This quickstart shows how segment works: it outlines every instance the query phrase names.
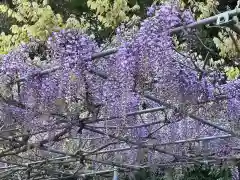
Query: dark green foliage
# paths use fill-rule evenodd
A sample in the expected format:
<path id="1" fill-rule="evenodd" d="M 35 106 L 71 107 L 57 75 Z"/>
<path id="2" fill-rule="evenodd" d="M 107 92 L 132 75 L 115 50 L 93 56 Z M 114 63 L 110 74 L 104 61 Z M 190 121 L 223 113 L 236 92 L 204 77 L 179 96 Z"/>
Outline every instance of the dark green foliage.
<path id="1" fill-rule="evenodd" d="M 128 174 L 122 179 L 124 180 L 164 180 L 163 177 L 164 176 L 163 172 L 153 172 L 149 169 L 143 169 L 139 171 L 133 174 L 135 175 L 132 176 Z"/>
<path id="2" fill-rule="evenodd" d="M 181 180 L 231 180 L 232 178 L 231 172 L 229 168 L 220 167 L 206 166 L 200 166 L 194 165 L 194 167 L 188 168 L 185 170 L 184 175 Z"/>
<path id="3" fill-rule="evenodd" d="M 212 166 L 202 165 L 203 166 L 194 165 L 193 167 L 185 168 L 187 169 L 183 171 L 183 175 L 180 180 L 232 180 L 232 177 L 231 172 L 229 168 Z M 162 171 L 153 172 L 149 169 L 143 169 L 139 171 L 134 173 L 132 176 L 131 172 L 129 175 L 129 173 L 124 176 L 123 180 L 166 180 L 166 178 L 164 176 L 164 172 Z"/>
<path id="4" fill-rule="evenodd" d="M 100 44 L 105 42 L 105 40 L 110 40 L 112 36 L 115 32 L 115 29 L 103 27 L 100 22 L 95 18 L 93 18 L 94 12 L 93 12 L 88 8 L 87 4 L 87 0 L 73 0 L 67 1 L 63 0 L 57 1 L 50 0 L 50 4 L 54 11 L 54 12 L 59 13 L 64 16 L 65 21 L 70 14 L 74 14 L 78 17 L 79 17 L 83 14 L 85 14 L 85 17 L 91 25 L 91 30 L 94 34 L 98 43 Z M 138 3 L 140 7 L 140 11 L 137 13 L 133 13 L 143 18 L 145 18 L 146 14 L 146 7 L 150 7 L 154 0 L 130 0 L 128 1 L 129 7 L 130 7 L 134 6 L 137 2 Z M 102 28 L 100 31 L 97 26 L 101 26 Z M 128 15 L 132 15 L 132 12 L 128 12 L 131 13 Z"/>

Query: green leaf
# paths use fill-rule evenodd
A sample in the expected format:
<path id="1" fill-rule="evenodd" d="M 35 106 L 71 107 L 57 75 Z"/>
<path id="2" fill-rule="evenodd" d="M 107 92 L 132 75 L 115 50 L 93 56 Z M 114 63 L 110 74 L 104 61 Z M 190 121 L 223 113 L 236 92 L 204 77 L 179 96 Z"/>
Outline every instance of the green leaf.
<path id="1" fill-rule="evenodd" d="M 48 1 L 49 0 L 43 0 L 42 4 L 43 6 L 47 6 L 49 4 Z"/>
<path id="2" fill-rule="evenodd" d="M 136 12 L 140 10 L 140 6 L 137 4 L 135 4 L 131 9 L 132 12 Z"/>
<path id="3" fill-rule="evenodd" d="M 234 80 L 239 77 L 240 73 L 240 70 L 236 67 L 226 67 L 225 70 L 227 76 L 229 80 Z"/>
<path id="4" fill-rule="evenodd" d="M 13 34 L 17 34 L 19 31 L 19 27 L 16 25 L 12 25 L 11 28 L 10 28 Z"/>

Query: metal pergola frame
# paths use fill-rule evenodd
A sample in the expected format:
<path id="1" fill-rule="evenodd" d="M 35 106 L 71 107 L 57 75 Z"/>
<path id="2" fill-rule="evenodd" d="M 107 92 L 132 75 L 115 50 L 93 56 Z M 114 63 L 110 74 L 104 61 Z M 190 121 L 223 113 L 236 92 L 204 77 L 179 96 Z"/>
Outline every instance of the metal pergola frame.
<path id="1" fill-rule="evenodd" d="M 54 159 L 43 160 L 22 164 L 10 161 L 0 160 L 0 162 L 5 163 L 12 166 L 2 167 L 0 169 L 6 171 L 0 175 L 0 180 L 9 173 L 20 171 L 22 170 L 27 171 L 30 169 L 38 168 L 41 164 L 50 163 L 63 163 L 76 162 L 83 157 L 85 161 L 94 162 L 109 165 L 123 169 L 127 169 L 136 170 L 148 167 L 149 166 L 139 166 L 108 161 L 100 161 L 89 158 L 89 156 L 114 152 L 126 151 L 131 149 L 144 148 L 166 154 L 170 155 L 181 161 L 177 162 L 165 164 L 158 164 L 158 167 L 179 165 L 185 163 L 207 163 L 205 162 L 214 163 L 220 159 L 227 160 L 236 160 L 240 157 L 224 157 L 220 158 L 214 157 L 210 160 L 205 160 L 203 161 L 185 156 L 181 156 L 167 152 L 159 147 L 175 144 L 182 144 L 191 142 L 208 141 L 216 139 L 222 139 L 234 137 L 240 137 L 240 135 L 232 131 L 219 126 L 207 120 L 197 117 L 193 114 L 187 114 L 171 104 L 162 101 L 153 96 L 150 92 L 145 92 L 144 97 L 160 105 L 159 107 L 127 113 L 127 116 L 132 116 L 161 111 L 165 109 L 173 109 L 178 113 L 187 115 L 188 117 L 201 123 L 212 127 L 225 133 L 227 135 L 203 137 L 180 140 L 173 142 L 168 142 L 157 144 L 146 144 L 133 141 L 127 138 L 118 136 L 113 134 L 109 134 L 100 130 L 106 127 L 94 127 L 93 124 L 105 120 L 104 118 L 95 120 L 91 120 L 91 118 L 87 118 L 83 119 L 84 129 L 100 135 L 107 136 L 120 142 L 124 142 L 131 145 L 133 147 L 107 150 L 102 150 L 112 144 L 113 142 L 91 151 L 92 152 L 82 152 L 82 154 L 76 153 L 69 153 L 60 151 L 53 149 L 46 145 L 51 140 L 45 139 L 38 143 L 23 144 L 23 142 L 18 140 L 13 137 L 8 137 L 2 136 L 0 130 L 0 137 L 3 141 L 14 142 L 18 144 L 18 148 L 17 152 L 5 151 L 0 152 L 0 158 L 18 154 L 22 152 L 26 152 L 27 150 L 36 149 L 62 155 L 62 157 L 52 158 Z M 187 28 L 196 28 L 200 26 L 216 22 L 219 24 L 219 19 L 223 17 L 227 13 L 230 18 L 240 13 L 240 8 L 233 10 L 229 11 L 183 26 L 171 30 L 172 35 L 173 34 Z M 83 177 L 92 175 L 96 175 L 115 172 L 117 170 L 113 168 L 114 169 L 88 172 L 77 172 L 75 174 L 60 172 L 54 172 L 71 176 L 76 176 Z M 67 123 L 60 129 L 64 129 L 53 137 L 51 141 L 60 141 L 62 136 L 63 136 L 74 126 L 79 126 L 78 122 L 69 123 L 68 121 L 62 120 L 62 122 Z M 53 72 L 59 69 L 61 66 L 57 66 L 50 69 L 47 69 L 39 73 L 37 73 L 18 79 L 14 83 L 22 82 L 35 76 L 39 76 Z M 110 55 L 116 53 L 118 49 L 110 49 L 103 52 L 97 53 L 91 57 L 92 60 Z M 161 123 L 167 123 L 163 120 L 154 122 L 126 127 L 127 129 L 131 129 L 150 126 Z M 106 74 L 92 69 L 90 72 L 102 78 L 106 79 L 108 78 Z M 15 102 L 4 99 L 0 94 L 0 100 L 3 100 L 7 105 L 10 101 L 11 106 L 15 104 Z M 115 129 L 115 126 L 110 126 L 109 129 Z M 110 119 L 118 118 L 116 117 L 111 117 Z"/>

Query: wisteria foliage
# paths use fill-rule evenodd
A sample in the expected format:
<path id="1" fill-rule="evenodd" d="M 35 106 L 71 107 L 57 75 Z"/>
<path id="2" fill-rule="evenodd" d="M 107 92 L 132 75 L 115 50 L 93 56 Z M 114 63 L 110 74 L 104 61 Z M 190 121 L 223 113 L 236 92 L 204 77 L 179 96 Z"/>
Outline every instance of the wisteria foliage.
<path id="1" fill-rule="evenodd" d="M 184 156 L 191 150 L 201 154 L 206 151 L 219 157 L 236 153 L 231 147 L 238 146 L 239 140 L 235 138 L 230 138 L 223 140 L 208 141 L 206 146 L 196 143 L 169 145 L 163 144 L 183 139 L 207 136 L 226 135 L 217 129 L 187 117 L 187 113 L 193 113 L 198 116 L 206 119 L 227 129 L 231 129 L 238 125 L 240 116 L 240 95 L 239 80 L 233 81 L 226 84 L 211 84 L 211 73 L 203 71 L 201 76 L 188 56 L 182 56 L 188 52 L 177 52 L 173 43 L 171 29 L 184 24 L 188 24 L 194 21 L 189 11 L 180 12 L 176 7 L 168 5 L 150 7 L 147 13 L 149 17 L 142 22 L 137 33 L 127 38 L 122 37 L 122 28 L 117 29 L 117 40 L 120 45 L 116 53 L 98 60 L 91 60 L 94 54 L 101 51 L 96 42 L 84 33 L 76 30 L 63 30 L 53 33 L 46 42 L 33 41 L 23 45 L 2 57 L 1 68 L 1 98 L 5 100 L 1 102 L 2 117 L 5 124 L 10 124 L 9 115 L 24 129 L 28 129 L 31 133 L 45 129 L 43 136 L 34 136 L 31 141 L 40 141 L 46 137 L 50 139 L 58 132 L 57 128 L 61 127 L 63 122 L 70 122 L 77 127 L 70 127 L 69 134 L 76 137 L 78 132 L 83 139 L 92 138 L 90 147 L 95 148 L 107 143 L 113 138 L 109 135 L 125 138 L 134 142 L 146 144 L 161 144 L 162 149 L 177 155 Z M 165 155 L 154 150 L 141 151 L 137 148 L 126 141 L 122 143 L 115 144 L 108 148 L 129 148 L 129 150 L 106 155 L 102 159 L 111 159 L 119 154 L 125 163 L 135 164 L 143 161 L 152 164 L 163 162 L 170 162 L 177 158 L 170 155 Z M 129 116 L 128 113 L 148 108 L 154 108 L 163 106 L 144 97 L 145 92 L 150 92 L 161 101 L 173 104 L 177 108 L 172 110 L 167 108 L 161 111 L 141 115 Z M 79 130 L 79 122 L 84 118 L 96 122 L 91 124 L 92 130 L 87 129 Z M 45 56 L 41 58 L 35 53 L 43 48 Z M 153 125 L 149 125 L 133 128 L 138 124 L 146 124 L 161 121 Z M 43 74 L 44 70 L 58 66 L 56 70 Z M 55 144 L 54 147 L 60 150 L 64 149 L 61 144 Z M 103 72 L 107 78 L 100 77 L 97 72 Z M 21 82 L 15 82 L 20 78 L 26 78 Z M 146 155 L 146 160 L 141 158 Z M 38 74 L 30 77 L 31 74 Z"/>

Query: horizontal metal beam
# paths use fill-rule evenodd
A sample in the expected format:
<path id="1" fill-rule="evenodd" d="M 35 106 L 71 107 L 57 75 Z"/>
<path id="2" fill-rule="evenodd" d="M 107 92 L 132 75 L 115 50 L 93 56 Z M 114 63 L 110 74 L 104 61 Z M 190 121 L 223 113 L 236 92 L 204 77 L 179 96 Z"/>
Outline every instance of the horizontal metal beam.
<path id="1" fill-rule="evenodd" d="M 223 139 L 233 137 L 230 135 L 223 135 L 221 136 L 210 136 L 198 138 L 194 138 L 182 140 L 175 141 L 171 142 L 161 143 L 154 145 L 157 147 L 159 147 L 167 145 L 181 144 L 191 142 L 208 141 L 218 139 Z M 132 149 L 136 149 L 140 147 L 138 146 L 131 146 L 133 147 L 120 148 L 107 150 L 103 150 L 95 153 L 93 154 L 100 154 L 116 152 L 127 151 Z"/>

